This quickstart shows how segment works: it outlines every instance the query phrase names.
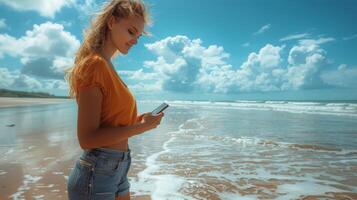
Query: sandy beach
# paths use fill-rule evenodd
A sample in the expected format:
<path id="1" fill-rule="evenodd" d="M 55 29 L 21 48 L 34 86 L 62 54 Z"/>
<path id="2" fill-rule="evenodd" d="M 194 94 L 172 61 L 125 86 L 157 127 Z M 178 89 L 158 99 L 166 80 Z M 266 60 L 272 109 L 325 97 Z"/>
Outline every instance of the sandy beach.
<path id="1" fill-rule="evenodd" d="M 142 200 L 157 199 L 207 199 L 211 200 L 262 199 L 294 200 L 345 199 L 357 199 L 357 151 L 352 137 L 348 140 L 343 140 L 344 134 L 353 136 L 356 132 L 355 118 L 349 116 L 344 118 L 324 116 L 319 118 L 315 115 L 300 115 L 281 113 L 227 110 L 223 114 L 221 109 L 205 108 L 186 104 L 182 106 L 172 103 L 171 110 L 165 114 L 166 117 L 159 129 L 131 138 L 129 142 L 133 160 L 129 173 L 132 199 Z M 76 111 L 75 102 L 37 106 L 11 107 L 3 109 L 0 116 L 0 199 L 52 199 L 57 200 L 67 199 L 66 185 L 69 173 L 81 152 L 76 135 Z M 330 120 L 330 127 L 319 127 L 324 134 L 328 130 L 339 133 L 339 140 L 332 138 L 333 146 L 318 144 L 301 135 L 307 132 L 312 133 L 306 127 L 320 124 Z M 158 102 L 144 104 L 139 102 L 140 112 L 151 110 Z M 289 126 L 269 125 L 279 120 L 283 124 L 292 124 L 291 119 L 299 132 L 290 130 Z M 334 135 L 320 137 L 316 131 L 313 136 L 321 142 L 324 138 L 326 145 Z M 290 132 L 293 142 L 281 141 L 275 138 L 284 136 Z M 253 138 L 252 134 L 264 132 L 265 140 L 261 136 Z M 259 123 L 250 123 L 249 118 L 258 119 Z M 275 127 L 284 128 L 281 136 Z M 246 130 L 247 135 L 236 135 L 238 130 L 243 134 Z M 268 131 L 272 131 L 272 138 L 267 138 Z M 312 120 L 316 121 L 312 124 L 307 124 Z M 237 128 L 237 121 L 242 125 Z M 350 126 L 350 131 L 345 128 Z"/>
<path id="2" fill-rule="evenodd" d="M 59 111 L 67 104 L 61 105 L 72 100 L 65 99 L 48 99 L 26 98 L 0 98 L 0 104 L 2 107 L 13 108 L 33 116 L 27 121 L 16 116 L 1 118 L 0 153 L 0 199 L 59 199 L 57 200 L 67 199 L 66 185 L 69 173 L 82 150 L 79 147 L 75 132 L 75 124 L 67 118 L 66 114 L 58 114 L 63 116 L 65 120 L 55 120 L 56 116 L 53 112 L 49 113 L 38 122 L 33 121 L 33 119 L 40 119 L 43 114 L 40 114 L 43 110 L 42 106 L 30 107 L 20 107 L 18 106 L 43 105 L 50 104 L 58 107 Z M 150 199 L 150 196 L 132 194 L 133 199 L 144 200 Z M 6 110 L 2 114 L 7 115 Z M 9 123 L 16 126 L 8 126 Z M 47 120 L 52 117 L 54 120 Z M 66 124 L 69 120 L 70 124 Z M 16 134 L 16 138 L 12 137 Z"/>
<path id="3" fill-rule="evenodd" d="M 6 107 L 25 106 L 35 105 L 44 104 L 53 104 L 64 103 L 72 101 L 74 101 L 73 99 L 69 99 L 53 98 L 22 98 L 4 97 L 0 97 L 0 108 L 2 107 Z"/>

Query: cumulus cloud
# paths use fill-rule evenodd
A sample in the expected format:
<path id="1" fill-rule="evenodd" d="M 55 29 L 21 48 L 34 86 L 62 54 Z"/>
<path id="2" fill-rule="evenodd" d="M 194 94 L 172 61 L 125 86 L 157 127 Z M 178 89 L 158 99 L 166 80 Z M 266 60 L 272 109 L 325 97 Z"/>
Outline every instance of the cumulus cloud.
<path id="1" fill-rule="evenodd" d="M 300 38 L 297 43 L 289 49 L 284 45 L 276 46 L 272 44 L 267 44 L 261 48 L 258 52 L 251 52 L 244 63 L 237 67 L 226 62 L 230 55 L 224 51 L 224 48 L 216 45 L 204 46 L 200 39 L 190 39 L 185 36 L 178 35 L 174 37 L 168 37 L 153 43 L 144 45 L 157 56 L 156 60 L 145 61 L 144 66 L 148 71 L 141 70 L 125 73 L 129 78 L 138 81 L 146 81 L 146 88 L 185 92 L 197 90 L 210 92 L 223 93 L 234 93 L 244 91 L 273 91 L 307 89 L 328 87 L 332 85 L 327 81 L 332 79 L 326 75 L 322 77 L 325 67 L 329 65 L 325 50 L 321 47 L 322 44 L 334 41 L 334 38 L 322 37 L 315 39 L 308 39 L 301 36 L 294 38 Z M 155 87 L 151 87 L 147 80 L 155 81 Z M 284 51 L 288 52 L 288 56 L 284 58 L 282 56 Z M 136 88 L 143 89 L 145 86 L 141 85 Z"/>
<path id="2" fill-rule="evenodd" d="M 321 75 L 322 80 L 327 83 L 334 86 L 346 88 L 357 88 L 357 67 L 350 68 L 346 65 L 345 64 L 341 64 L 338 68 L 337 70 L 330 70 L 323 73 Z"/>
<path id="3" fill-rule="evenodd" d="M 56 89 L 65 90 L 69 88 L 67 87 L 69 87 L 67 82 L 63 80 L 59 80 L 51 79 L 49 80 L 43 80 L 42 82 L 43 88 L 47 90 Z"/>
<path id="4" fill-rule="evenodd" d="M 63 90 L 67 90 L 68 88 L 68 84 L 67 82 L 63 80 L 51 79 L 41 79 L 36 76 L 34 76 L 22 73 L 20 70 L 12 70 L 12 71 L 7 68 L 2 67 L 4 68 L 0 68 L 0 88 L 12 89 L 29 91 L 29 90 L 33 91 L 35 90 L 39 91 L 56 89 Z"/>
<path id="5" fill-rule="evenodd" d="M 281 68 L 281 63 L 282 59 L 280 54 L 284 47 L 285 46 L 275 46 L 271 44 L 268 44 L 260 49 L 258 53 L 254 52 L 250 53 L 246 61 L 236 71 L 235 85 L 239 87 L 242 91 L 265 91 L 278 90 L 281 82 L 281 77 L 277 75 L 281 75 L 278 70 Z"/>
<path id="6" fill-rule="evenodd" d="M 229 92 L 256 90 L 277 90 L 276 82 L 281 81 L 273 77 L 282 73 L 278 70 L 282 61 L 280 53 L 285 46 L 275 46 L 268 44 L 261 49 L 258 53 L 252 53 L 248 56 L 248 60 L 238 69 L 234 69 L 234 67 L 227 63 L 226 59 L 230 56 L 221 46 L 213 45 L 206 47 L 202 45 L 202 41 L 198 39 L 191 40 L 185 36 L 178 36 L 174 37 L 169 37 L 151 44 L 145 45 L 158 56 L 156 61 L 148 61 L 144 62 L 145 66 L 152 69 L 154 73 L 158 73 L 161 79 L 162 88 L 171 91 L 183 91 L 202 90 L 214 92 L 220 92 L 224 93 Z"/>
<path id="7" fill-rule="evenodd" d="M 319 38 L 317 39 L 304 39 L 300 40 L 298 44 L 292 47 L 289 52 L 288 59 L 288 66 L 287 71 L 285 75 L 286 82 L 282 85 L 282 89 L 302 89 L 321 88 L 326 87 L 326 83 L 324 83 L 320 77 L 321 73 L 324 69 L 323 68 L 328 65 L 326 54 L 325 50 L 322 49 L 320 45 L 329 42 L 336 40 L 333 38 Z"/>
<path id="8" fill-rule="evenodd" d="M 17 88 L 26 89 L 42 89 L 42 85 L 40 81 L 35 78 L 29 76 L 24 74 L 20 74 L 14 81 L 12 85 L 12 87 Z"/>
<path id="9" fill-rule="evenodd" d="M 11 87 L 17 77 L 18 77 L 20 73 L 17 69 L 17 71 L 9 71 L 9 69 L 7 68 L 3 67 L 1 68 L 0 69 L 0 88 L 7 88 Z"/>
<path id="10" fill-rule="evenodd" d="M 69 6 L 74 3 L 74 0 L 58 0 L 54 1 L 42 0 L 24 0 L 18 1 L 0 0 L 0 3 L 10 7 L 18 11 L 33 11 L 38 12 L 41 16 L 53 18 L 57 12 L 59 12 L 63 7 L 68 6 Z"/>
<path id="11" fill-rule="evenodd" d="M 192 40 L 185 36 L 178 35 L 174 37 L 169 37 L 151 44 L 147 44 L 146 47 L 151 51 L 158 56 L 156 60 L 152 61 L 145 61 L 144 66 L 153 70 L 153 73 L 157 73 L 161 78 L 158 80 L 161 84 L 163 89 L 173 91 L 191 91 L 197 89 L 199 86 L 198 80 L 198 76 L 206 71 L 216 68 L 216 67 L 225 63 L 224 59 L 229 57 L 229 54 L 224 51 L 223 47 L 212 45 L 206 48 L 202 46 L 202 42 L 200 39 Z"/>
<path id="12" fill-rule="evenodd" d="M 263 26 L 258 30 L 258 31 L 253 34 L 255 35 L 259 35 L 265 32 L 271 28 L 271 24 L 267 24 Z"/>
<path id="13" fill-rule="evenodd" d="M 0 58 L 7 54 L 14 57 L 20 57 L 23 66 L 22 73 L 30 75 L 35 75 L 44 78 L 55 78 L 59 79 L 63 78 L 64 73 L 64 69 L 72 65 L 74 53 L 79 46 L 79 41 L 70 33 L 64 30 L 63 25 L 50 22 L 47 22 L 42 24 L 33 26 L 33 29 L 26 32 L 25 36 L 18 38 L 13 37 L 6 34 L 0 34 Z"/>
<path id="14" fill-rule="evenodd" d="M 70 33 L 64 30 L 63 25 L 50 22 L 48 22 L 38 25 L 34 25 L 32 30 L 28 30 L 24 36 L 16 38 L 7 34 L 0 34 L 0 59 L 6 55 L 18 58 L 20 58 L 21 62 L 23 65 L 20 70 L 10 71 L 5 68 L 1 68 L 1 73 L 0 86 L 4 88 L 25 90 L 30 89 L 35 89 L 39 90 L 44 89 L 64 89 L 68 88 L 67 84 L 64 80 L 64 70 L 72 65 L 75 52 L 79 46 L 79 41 Z"/>
<path id="15" fill-rule="evenodd" d="M 257 53 L 252 53 L 248 56 L 248 60 L 242 65 L 240 69 L 234 69 L 226 60 L 230 56 L 221 46 L 213 45 L 206 47 L 202 45 L 202 41 L 199 39 L 192 40 L 185 36 L 179 35 L 175 37 L 169 37 L 151 44 L 145 45 L 148 49 L 158 56 L 156 60 L 152 61 L 145 61 L 144 66 L 153 70 L 153 74 L 159 74 L 152 77 L 162 77 L 157 81 L 161 83 L 163 89 L 173 91 L 182 91 L 203 90 L 217 92 L 231 92 L 243 90 L 270 90 L 275 89 L 273 82 L 279 81 L 270 77 L 279 73 L 278 70 L 272 70 L 279 67 L 281 62 L 280 52 L 285 46 L 274 46 L 270 44 L 266 45 Z"/>

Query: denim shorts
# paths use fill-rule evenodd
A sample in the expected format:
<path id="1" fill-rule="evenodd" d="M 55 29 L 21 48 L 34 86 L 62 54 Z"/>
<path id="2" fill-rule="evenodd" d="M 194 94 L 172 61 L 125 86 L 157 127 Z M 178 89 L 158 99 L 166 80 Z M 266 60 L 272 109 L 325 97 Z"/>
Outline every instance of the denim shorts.
<path id="1" fill-rule="evenodd" d="M 104 148 L 96 148 L 98 149 L 86 150 L 84 151 L 81 156 L 76 162 L 74 167 L 71 171 L 69 176 L 67 185 L 68 197 L 71 200 L 115 200 L 116 196 L 121 196 L 129 192 L 130 185 L 127 176 L 131 163 L 130 149 L 127 151 L 122 151 Z"/>

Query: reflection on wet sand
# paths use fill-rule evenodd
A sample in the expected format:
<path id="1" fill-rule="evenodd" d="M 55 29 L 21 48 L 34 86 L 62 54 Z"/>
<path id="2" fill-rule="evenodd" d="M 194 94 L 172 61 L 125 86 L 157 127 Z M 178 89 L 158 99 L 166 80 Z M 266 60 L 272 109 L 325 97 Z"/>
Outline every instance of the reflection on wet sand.
<path id="1" fill-rule="evenodd" d="M 8 198 L 6 197 L 32 199 L 32 198 L 49 199 L 66 199 L 66 179 L 75 157 L 79 154 L 79 150 L 73 142 L 72 142 L 74 138 L 68 138 L 67 134 L 60 132 L 54 133 L 43 134 L 39 133 L 19 136 L 17 139 L 18 142 L 16 146 L 11 146 L 9 150 L 5 152 L 5 156 L 1 159 L 1 163 L 15 163 L 16 169 L 14 166 L 9 172 L 6 168 L 0 167 L 7 173 L 1 176 L 0 177 L 2 183 L 6 189 L 6 191 L 0 193 L 2 195 L 1 199 Z M 48 139 L 52 137 L 61 138 L 60 140 L 54 142 Z M 8 176 L 11 177 L 11 183 L 7 182 Z M 15 182 L 12 180 L 20 180 Z"/>
<path id="2" fill-rule="evenodd" d="M 0 199 L 7 199 L 10 195 L 14 194 L 17 190 L 22 184 L 24 175 L 23 174 L 22 166 L 21 164 L 11 163 L 2 163 L 0 166 L 1 171 L 0 172 Z"/>
<path id="3" fill-rule="evenodd" d="M 256 137 L 227 136 L 219 128 L 216 135 L 206 133 L 213 129 L 209 123 L 209 118 L 196 117 L 185 110 L 185 112 L 175 112 L 174 116 L 166 115 L 166 120 L 160 129 L 132 138 L 129 145 L 132 150 L 133 163 L 128 175 L 132 186 L 131 194 L 133 200 L 164 199 L 251 199 L 299 199 L 304 200 L 327 199 L 357 199 L 356 193 L 357 183 L 357 151 L 312 144 L 298 143 L 297 144 L 281 142 L 271 139 L 263 139 Z M 75 161 L 81 153 L 75 133 L 76 115 L 74 106 L 65 106 L 42 106 L 31 108 L 1 110 L 0 117 L 0 199 L 63 199 L 67 199 L 66 182 L 70 171 Z M 224 119 L 233 119 L 233 117 L 224 117 Z M 16 126 L 5 126 L 12 123 Z"/>

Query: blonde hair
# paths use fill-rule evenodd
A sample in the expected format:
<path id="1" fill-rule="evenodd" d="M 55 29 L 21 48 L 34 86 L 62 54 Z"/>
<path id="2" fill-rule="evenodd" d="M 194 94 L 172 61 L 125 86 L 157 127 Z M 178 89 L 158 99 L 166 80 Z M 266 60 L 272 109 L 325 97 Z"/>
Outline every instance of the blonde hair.
<path id="1" fill-rule="evenodd" d="M 76 86 L 76 76 L 78 68 L 86 62 L 91 54 L 99 52 L 103 46 L 107 36 L 109 30 L 107 24 L 112 16 L 119 20 L 127 18 L 131 16 L 138 16 L 143 18 L 145 24 L 150 24 L 150 20 L 148 12 L 146 7 L 144 3 L 140 0 L 112 0 L 105 4 L 100 12 L 96 14 L 95 19 L 91 21 L 91 25 L 84 31 L 84 39 L 77 52 L 75 58 L 73 66 L 66 70 L 65 74 L 65 78 L 69 84 L 69 96 L 74 97 L 77 95 L 75 90 Z M 142 33 L 147 35 L 150 33 L 144 32 Z"/>

